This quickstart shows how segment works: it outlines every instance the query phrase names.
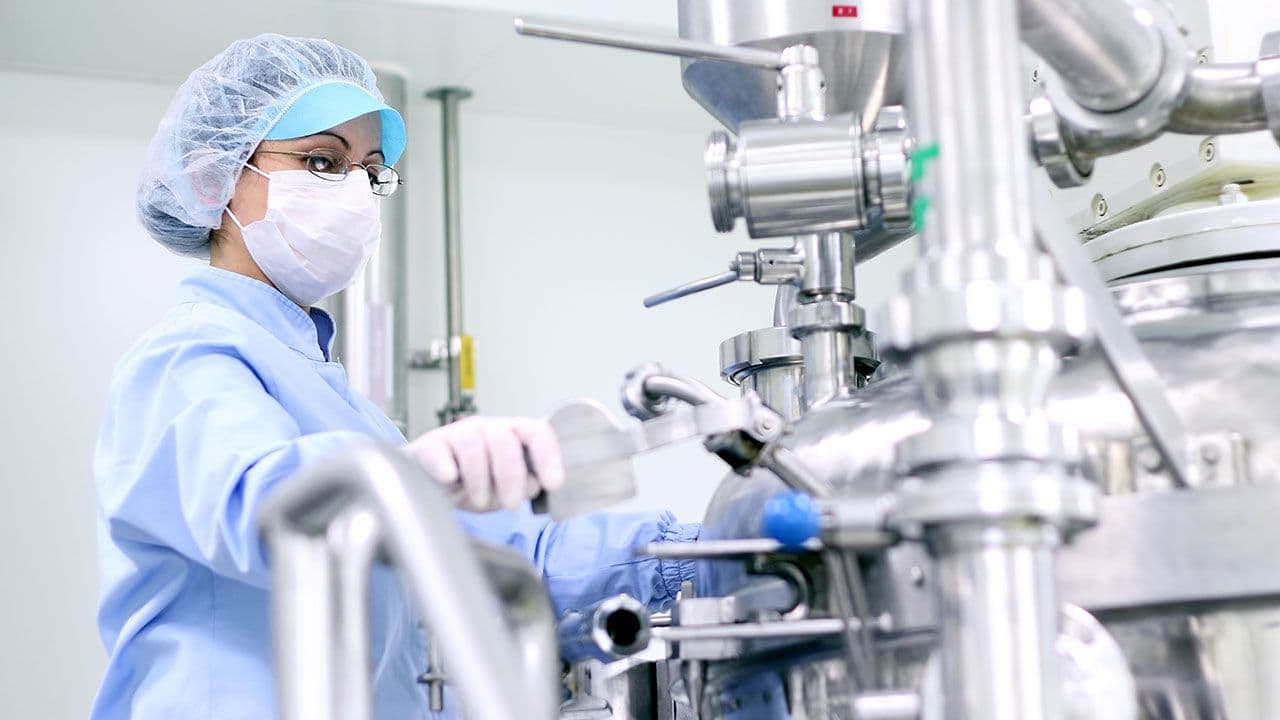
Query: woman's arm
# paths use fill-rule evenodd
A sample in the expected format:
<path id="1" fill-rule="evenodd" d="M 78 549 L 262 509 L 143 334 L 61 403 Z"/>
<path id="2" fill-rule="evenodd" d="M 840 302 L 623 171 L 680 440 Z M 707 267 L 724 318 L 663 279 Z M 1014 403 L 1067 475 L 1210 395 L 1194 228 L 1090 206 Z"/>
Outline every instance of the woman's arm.
<path id="1" fill-rule="evenodd" d="M 650 557 L 637 557 L 636 551 L 653 542 L 691 542 L 697 539 L 700 525 L 676 523 L 672 513 L 599 513 L 557 523 L 526 511 L 482 514 L 458 513 L 460 520 L 473 536 L 492 543 L 506 545 L 524 553 L 544 576 L 557 614 L 586 607 L 613 594 L 627 593 L 656 610 L 666 609 L 674 600 L 682 582 L 694 578 L 693 562 L 685 560 L 660 560 Z"/>

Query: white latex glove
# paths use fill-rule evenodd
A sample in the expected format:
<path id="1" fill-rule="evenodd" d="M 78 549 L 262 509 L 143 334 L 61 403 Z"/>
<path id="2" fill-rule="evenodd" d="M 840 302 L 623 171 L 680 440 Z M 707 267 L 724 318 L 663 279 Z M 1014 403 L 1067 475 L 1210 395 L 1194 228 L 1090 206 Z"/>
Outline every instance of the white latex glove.
<path id="1" fill-rule="evenodd" d="M 460 509 L 481 512 L 502 508 L 515 509 L 543 489 L 554 491 L 564 485 L 564 466 L 558 439 L 546 421 L 530 419 L 469 417 L 429 432 L 412 441 L 405 449 L 431 475 L 445 485 L 459 484 L 465 492 Z"/>

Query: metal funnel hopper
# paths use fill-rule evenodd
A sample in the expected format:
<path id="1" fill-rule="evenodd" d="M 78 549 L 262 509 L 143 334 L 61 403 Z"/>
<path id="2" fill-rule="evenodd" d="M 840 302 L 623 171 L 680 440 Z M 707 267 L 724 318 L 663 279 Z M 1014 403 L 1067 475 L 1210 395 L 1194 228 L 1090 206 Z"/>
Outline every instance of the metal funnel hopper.
<path id="1" fill-rule="evenodd" d="M 828 114 L 857 113 L 863 118 L 864 129 L 869 129 L 880 107 L 902 103 L 904 49 L 903 32 L 903 0 L 876 0 L 833 4 L 830 0 L 679 0 L 679 30 L 683 38 L 724 45 L 739 45 L 779 51 L 798 43 L 816 47 L 826 81 Z M 777 117 L 777 76 L 771 71 L 717 61 L 684 59 L 682 63 L 683 84 L 690 96 L 736 134 L 741 121 Z"/>

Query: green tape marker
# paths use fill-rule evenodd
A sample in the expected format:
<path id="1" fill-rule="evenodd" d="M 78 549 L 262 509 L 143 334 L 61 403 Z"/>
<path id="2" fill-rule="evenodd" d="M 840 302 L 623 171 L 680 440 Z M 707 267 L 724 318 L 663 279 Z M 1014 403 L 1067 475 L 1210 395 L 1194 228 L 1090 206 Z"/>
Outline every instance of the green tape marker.
<path id="1" fill-rule="evenodd" d="M 924 230 L 924 221 L 925 215 L 930 206 L 930 201 L 928 197 L 922 196 L 915 198 L 912 203 L 912 214 L 913 224 L 917 232 Z"/>
<path id="2" fill-rule="evenodd" d="M 923 178 L 927 168 L 928 163 L 937 159 L 940 151 L 939 147 L 937 143 L 933 143 L 919 147 L 912 155 L 911 158 L 912 163 L 911 176 L 912 181 L 915 182 Z"/>

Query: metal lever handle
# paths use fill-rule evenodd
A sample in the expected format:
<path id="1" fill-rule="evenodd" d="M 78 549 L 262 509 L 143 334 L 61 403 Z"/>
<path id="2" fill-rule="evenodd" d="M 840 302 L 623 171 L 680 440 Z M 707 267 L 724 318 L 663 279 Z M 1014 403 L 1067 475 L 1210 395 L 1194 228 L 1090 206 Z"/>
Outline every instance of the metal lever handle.
<path id="1" fill-rule="evenodd" d="M 732 283 L 740 279 L 739 271 L 731 270 L 725 272 L 690 282 L 645 298 L 643 303 L 646 308 L 650 308 L 662 304 L 690 295 Z"/>
<path id="2" fill-rule="evenodd" d="M 780 70 L 788 65 L 780 53 L 752 48 L 719 45 L 675 38 L 543 22 L 518 18 L 514 21 L 517 34 L 551 39 L 562 40 L 682 57 L 729 62 L 774 70 Z"/>

